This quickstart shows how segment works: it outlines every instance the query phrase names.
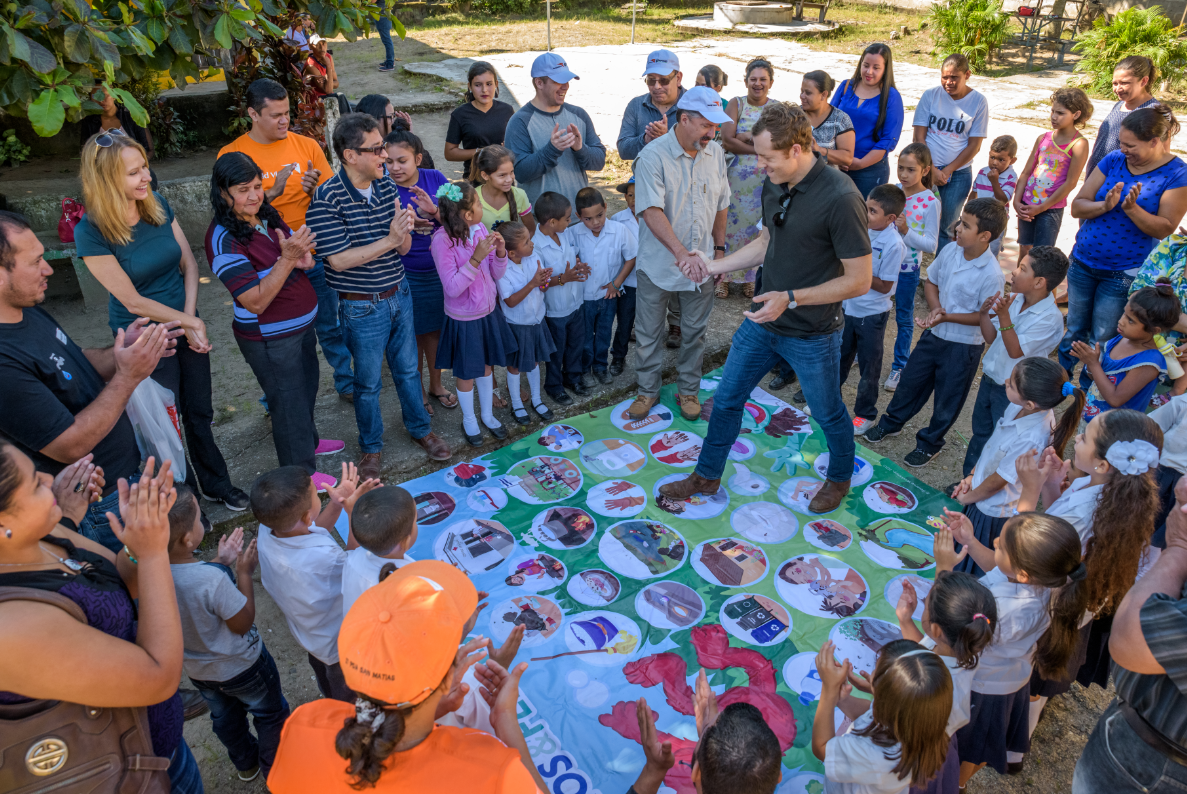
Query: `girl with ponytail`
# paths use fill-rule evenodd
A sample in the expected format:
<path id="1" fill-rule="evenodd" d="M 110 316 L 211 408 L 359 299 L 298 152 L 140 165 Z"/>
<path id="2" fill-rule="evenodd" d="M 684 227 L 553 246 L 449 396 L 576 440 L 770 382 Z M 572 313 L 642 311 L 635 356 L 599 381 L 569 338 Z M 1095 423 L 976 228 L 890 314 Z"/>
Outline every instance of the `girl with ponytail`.
<path id="1" fill-rule="evenodd" d="M 1016 363 L 1005 385 L 1009 405 L 983 449 L 972 474 L 959 483 L 952 492 L 952 497 L 965 506 L 964 512 L 970 520 L 977 538 L 984 547 L 991 548 L 1007 520 L 1015 514 L 1021 491 L 1016 465 L 1020 456 L 1033 455 L 1051 445 L 1056 449 L 1063 449 L 1074 435 L 1085 401 L 1085 394 L 1070 383 L 1066 371 L 1057 363 L 1046 358 L 1028 357 Z M 984 573 L 974 558 L 970 556 L 965 559 L 962 570 L 977 575 Z M 1073 401 L 1056 424 L 1053 409 L 1069 398 Z"/>
<path id="2" fill-rule="evenodd" d="M 515 185 L 514 154 L 503 145 L 492 145 L 480 149 L 472 162 L 469 178 L 476 188 L 482 212 L 482 224 L 492 231 L 497 222 L 521 222 L 527 229 L 530 236 L 535 234 L 536 222 L 532 213 L 532 206 L 525 192 Z"/>

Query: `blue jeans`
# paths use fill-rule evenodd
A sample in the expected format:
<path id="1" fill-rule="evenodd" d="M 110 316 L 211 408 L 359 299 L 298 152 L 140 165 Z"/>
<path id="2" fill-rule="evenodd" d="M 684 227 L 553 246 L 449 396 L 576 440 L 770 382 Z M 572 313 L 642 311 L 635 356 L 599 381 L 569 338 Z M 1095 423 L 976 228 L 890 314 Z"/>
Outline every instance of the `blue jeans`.
<path id="1" fill-rule="evenodd" d="M 204 786 L 198 765 L 183 738 L 172 755 L 167 773 L 170 781 L 171 794 L 204 794 Z"/>
<path id="2" fill-rule="evenodd" d="M 386 66 L 394 66 L 394 49 L 391 36 L 391 32 L 393 25 L 386 4 L 381 4 L 380 9 L 380 15 L 377 25 L 377 31 L 385 51 L 385 59 L 381 65 Z"/>
<path id="3" fill-rule="evenodd" d="M 969 442 L 963 466 L 964 477 L 971 474 L 976 465 L 985 445 L 993 433 L 997 423 L 1003 416 L 1010 403 L 1004 385 L 996 383 L 983 372 L 975 401 L 972 417 L 972 436 Z"/>
<path id="4" fill-rule="evenodd" d="M 747 319 L 743 321 L 734 336 L 720 384 L 714 395 L 714 408 L 695 473 L 707 479 L 719 479 L 724 471 L 730 449 L 739 436 L 744 405 L 752 391 L 778 360 L 782 359 L 796 372 L 814 419 L 823 430 L 830 455 L 827 479 L 838 482 L 847 482 L 852 478 L 855 453 L 854 433 L 850 418 L 841 396 L 839 379 L 842 329 L 824 335 L 808 337 L 787 337 L 774 334 Z"/>
<path id="5" fill-rule="evenodd" d="M 961 211 L 972 187 L 973 177 L 971 167 L 966 167 L 952 174 L 948 184 L 933 189 L 941 203 L 941 223 L 937 250 L 937 254 L 948 244 L 953 241 L 950 235 L 951 226 L 959 219 Z"/>
<path id="6" fill-rule="evenodd" d="M 582 370 L 587 373 L 591 368 L 597 372 L 605 372 L 608 366 L 608 351 L 610 347 L 614 320 L 617 308 L 618 298 L 600 298 L 585 301 L 583 305 L 586 330 L 582 359 Z"/>
<path id="7" fill-rule="evenodd" d="M 1059 346 L 1059 362 L 1070 375 L 1078 360 L 1070 354 L 1073 341 L 1080 340 L 1092 345 L 1098 342 L 1102 344 L 1117 335 L 1116 327 L 1123 313 L 1134 277 L 1119 270 L 1108 270 L 1088 267 L 1073 256 L 1067 276 L 1068 296 L 1067 331 Z M 1092 383 L 1085 367 L 1080 376 L 1081 386 L 1086 389 Z"/>
<path id="8" fill-rule="evenodd" d="M 260 655 L 256 662 L 244 672 L 224 682 L 191 680 L 210 708 L 214 732 L 227 749 L 229 757 L 238 771 L 245 772 L 259 766 L 265 780 L 274 761 L 284 723 L 290 714 L 290 709 L 282 693 L 278 669 L 266 647 L 262 647 Z M 252 735 L 248 722 L 249 712 L 259 739 Z"/>
<path id="9" fill-rule="evenodd" d="M 892 369 L 901 371 L 905 367 L 910 354 L 914 331 L 914 307 L 920 275 L 920 270 L 900 272 L 895 294 L 895 317 L 897 330 L 893 352 Z"/>
<path id="10" fill-rule="evenodd" d="M 1064 213 L 1064 208 L 1053 208 L 1036 215 L 1033 221 L 1018 220 L 1018 245 L 1029 245 L 1036 246 L 1043 245 L 1052 246 L 1056 245 Z"/>
<path id="11" fill-rule="evenodd" d="M 98 543 L 116 553 L 120 551 L 124 544 L 117 539 L 106 516 L 107 511 L 119 515 L 119 497 L 118 488 L 113 490 L 105 497 L 99 501 L 90 505 L 83 519 L 78 526 L 78 532 L 88 539 Z M 129 485 L 138 482 L 142 475 L 138 472 L 127 478 Z"/>
<path id="12" fill-rule="evenodd" d="M 868 198 L 870 192 L 875 186 L 889 183 L 889 167 L 888 156 L 884 156 L 878 163 L 863 169 L 846 171 L 864 198 Z"/>
<path id="13" fill-rule="evenodd" d="M 354 361 L 353 391 L 356 420 L 359 430 L 359 445 L 363 453 L 382 452 L 384 427 L 379 402 L 383 364 L 386 358 L 399 397 L 404 425 L 414 439 L 423 438 L 431 432 L 431 422 L 423 403 L 421 379 L 417 367 L 417 351 L 414 333 L 412 297 L 407 281 L 402 280 L 395 294 L 385 300 L 339 301 L 339 318 L 344 342 Z"/>
<path id="14" fill-rule="evenodd" d="M 353 388 L 353 377 L 350 354 L 345 343 L 339 320 L 338 294 L 326 284 L 324 272 L 325 262 L 323 258 L 316 258 L 314 267 L 306 273 L 318 297 L 318 312 L 314 323 L 316 335 L 324 356 L 334 373 L 334 388 L 341 394 L 350 394 Z"/>
<path id="15" fill-rule="evenodd" d="M 1116 700 L 1100 718 L 1075 768 L 1071 794 L 1170 794 L 1187 790 L 1187 766 L 1176 763 L 1155 750 L 1134 732 L 1118 709 Z"/>

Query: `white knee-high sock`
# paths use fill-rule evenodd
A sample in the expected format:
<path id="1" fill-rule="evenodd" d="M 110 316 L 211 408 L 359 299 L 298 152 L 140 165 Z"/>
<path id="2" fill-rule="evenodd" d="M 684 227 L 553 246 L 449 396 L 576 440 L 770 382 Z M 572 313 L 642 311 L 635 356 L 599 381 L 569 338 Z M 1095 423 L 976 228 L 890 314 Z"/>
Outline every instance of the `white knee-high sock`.
<path id="1" fill-rule="evenodd" d="M 1048 697 L 1043 696 L 1036 700 L 1031 702 L 1029 708 L 1029 733 L 1032 737 L 1043 710 L 1048 701 Z"/>
<path id="2" fill-rule="evenodd" d="M 465 432 L 470 435 L 478 435 L 481 431 L 475 415 L 474 406 L 474 390 L 466 391 L 458 389 L 457 392 L 459 403 L 463 418 L 463 427 Z"/>
<path id="3" fill-rule="evenodd" d="M 538 364 L 535 368 L 526 374 L 531 396 L 533 406 L 543 406 L 541 395 L 541 368 Z"/>
<path id="4" fill-rule="evenodd" d="M 475 379 L 476 387 L 478 393 L 480 414 L 483 421 L 489 429 L 501 427 L 501 423 L 493 416 L 493 375 L 487 375 L 480 378 Z"/>
<path id="5" fill-rule="evenodd" d="M 520 374 L 507 371 L 507 380 L 512 408 L 517 411 L 524 409 L 520 387 Z"/>
<path id="6" fill-rule="evenodd" d="M 1007 751 L 1007 763 L 1020 763 L 1024 761 L 1025 755 L 1021 753 L 1011 751 Z"/>

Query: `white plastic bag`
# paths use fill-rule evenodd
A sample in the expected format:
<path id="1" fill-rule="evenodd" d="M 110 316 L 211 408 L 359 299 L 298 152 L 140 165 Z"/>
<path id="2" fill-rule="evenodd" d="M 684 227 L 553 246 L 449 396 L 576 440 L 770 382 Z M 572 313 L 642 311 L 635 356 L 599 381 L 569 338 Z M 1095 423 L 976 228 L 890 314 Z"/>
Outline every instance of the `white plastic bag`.
<path id="1" fill-rule="evenodd" d="M 172 392 L 150 378 L 146 378 L 137 386 L 128 402 L 126 412 L 134 428 L 137 443 L 143 459 L 153 456 L 159 464 L 167 459 L 172 461 L 172 472 L 176 482 L 184 481 L 186 474 L 186 462 L 175 398 Z"/>

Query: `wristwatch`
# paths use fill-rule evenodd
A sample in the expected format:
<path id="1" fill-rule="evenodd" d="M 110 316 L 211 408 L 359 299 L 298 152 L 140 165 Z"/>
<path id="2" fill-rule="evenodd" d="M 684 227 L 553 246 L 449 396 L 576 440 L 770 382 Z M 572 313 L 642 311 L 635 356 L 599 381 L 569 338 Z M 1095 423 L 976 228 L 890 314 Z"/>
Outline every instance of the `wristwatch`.
<path id="1" fill-rule="evenodd" d="M 797 307 L 797 303 L 795 299 L 793 290 L 787 290 L 789 302 L 787 309 L 794 309 Z"/>
<path id="2" fill-rule="evenodd" d="M 715 245 L 714 247 L 714 251 L 720 251 L 724 253 L 727 251 L 726 246 L 722 245 Z"/>

